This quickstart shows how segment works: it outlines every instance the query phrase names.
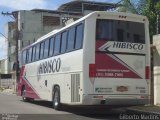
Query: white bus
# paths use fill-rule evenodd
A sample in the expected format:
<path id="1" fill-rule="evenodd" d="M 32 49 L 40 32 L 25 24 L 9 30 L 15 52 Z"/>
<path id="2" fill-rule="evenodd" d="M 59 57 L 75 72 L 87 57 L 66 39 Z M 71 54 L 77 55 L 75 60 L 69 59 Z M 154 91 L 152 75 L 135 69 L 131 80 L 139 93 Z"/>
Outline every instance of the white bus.
<path id="1" fill-rule="evenodd" d="M 78 20 L 68 25 L 61 29 L 53 31 L 42 37 L 36 42 L 22 50 L 21 55 L 21 65 L 20 78 L 17 82 L 17 94 L 22 96 L 23 100 L 40 99 L 54 102 L 52 106 L 56 109 L 60 109 L 62 104 L 75 105 L 87 105 L 117 106 L 144 105 L 149 103 L 149 93 L 150 71 L 150 48 L 149 31 L 148 29 L 149 23 L 146 17 L 127 13 L 105 12 L 101 12 L 97 11 L 89 14 Z"/>

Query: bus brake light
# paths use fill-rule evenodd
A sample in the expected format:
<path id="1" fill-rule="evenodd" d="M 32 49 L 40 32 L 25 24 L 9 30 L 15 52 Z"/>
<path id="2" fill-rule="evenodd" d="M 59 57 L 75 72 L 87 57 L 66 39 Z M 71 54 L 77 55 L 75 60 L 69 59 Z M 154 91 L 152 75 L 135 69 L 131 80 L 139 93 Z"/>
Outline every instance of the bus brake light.
<path id="1" fill-rule="evenodd" d="M 150 78 L 150 67 L 148 66 L 146 66 L 145 71 L 145 78 L 148 79 Z"/>
<path id="2" fill-rule="evenodd" d="M 95 77 L 95 64 L 89 64 L 89 77 L 91 78 Z"/>

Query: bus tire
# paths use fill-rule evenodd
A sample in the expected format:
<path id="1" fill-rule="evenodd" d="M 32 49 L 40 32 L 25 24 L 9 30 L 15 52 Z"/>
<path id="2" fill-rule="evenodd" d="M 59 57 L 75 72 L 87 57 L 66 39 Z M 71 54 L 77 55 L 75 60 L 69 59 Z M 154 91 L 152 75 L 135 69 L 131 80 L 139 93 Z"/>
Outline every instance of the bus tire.
<path id="1" fill-rule="evenodd" d="M 61 110 L 60 96 L 60 90 L 58 86 L 57 85 L 54 89 L 53 94 L 53 108 L 56 110 Z"/>
<path id="2" fill-rule="evenodd" d="M 33 102 L 34 99 L 29 98 L 25 96 L 26 92 L 26 90 L 24 86 L 22 89 L 22 101 L 24 102 L 28 102 L 32 100 Z"/>
<path id="3" fill-rule="evenodd" d="M 22 89 L 22 100 L 23 102 L 27 102 L 27 98 L 25 97 L 26 91 L 24 86 Z"/>

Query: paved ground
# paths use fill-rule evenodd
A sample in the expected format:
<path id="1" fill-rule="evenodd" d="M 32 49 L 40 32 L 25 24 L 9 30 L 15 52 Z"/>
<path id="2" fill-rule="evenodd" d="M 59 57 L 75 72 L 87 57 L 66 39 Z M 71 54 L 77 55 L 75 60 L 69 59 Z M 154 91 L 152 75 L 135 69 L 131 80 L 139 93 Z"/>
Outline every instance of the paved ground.
<path id="1" fill-rule="evenodd" d="M 11 93 L 13 92 L 4 91 L 4 93 L 0 92 L 0 120 L 45 120 L 43 119 L 50 120 L 96 120 L 125 119 L 144 119 L 159 120 L 160 118 L 160 107 L 156 106 L 137 106 L 129 107 L 125 112 L 124 109 L 109 110 L 106 108 L 88 108 L 65 106 L 63 107 L 63 111 L 56 111 L 51 107 L 52 103 L 44 101 L 27 102 L 23 102 L 20 97 L 13 94 Z"/>
<path id="2" fill-rule="evenodd" d="M 50 120 L 83 120 L 102 120 L 119 119 L 120 115 L 123 114 L 124 111 L 120 110 L 116 110 L 110 111 L 108 109 L 92 108 L 80 108 L 76 107 L 64 106 L 64 107 L 63 111 L 55 111 L 51 106 L 53 105 L 49 102 L 43 101 L 30 102 L 32 103 L 27 102 L 23 102 L 20 97 L 17 96 L 12 94 L 0 93 L 0 120 L 9 120 L 14 118 L 14 120 L 45 120 L 43 119 Z"/>
<path id="3" fill-rule="evenodd" d="M 153 114 L 159 115 L 160 118 L 160 106 L 148 105 L 145 106 L 134 106 L 127 109 L 129 112 L 140 113 Z"/>

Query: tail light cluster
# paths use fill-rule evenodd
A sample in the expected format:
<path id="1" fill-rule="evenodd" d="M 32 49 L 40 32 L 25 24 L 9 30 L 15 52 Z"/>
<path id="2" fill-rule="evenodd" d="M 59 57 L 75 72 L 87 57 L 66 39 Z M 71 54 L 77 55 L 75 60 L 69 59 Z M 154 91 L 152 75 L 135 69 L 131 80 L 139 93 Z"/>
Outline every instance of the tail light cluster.
<path id="1" fill-rule="evenodd" d="M 145 71 L 145 77 L 146 79 L 150 79 L 150 67 L 148 66 L 146 66 Z"/>
<path id="2" fill-rule="evenodd" d="M 91 78 L 95 77 L 95 64 L 89 64 L 89 77 Z"/>

